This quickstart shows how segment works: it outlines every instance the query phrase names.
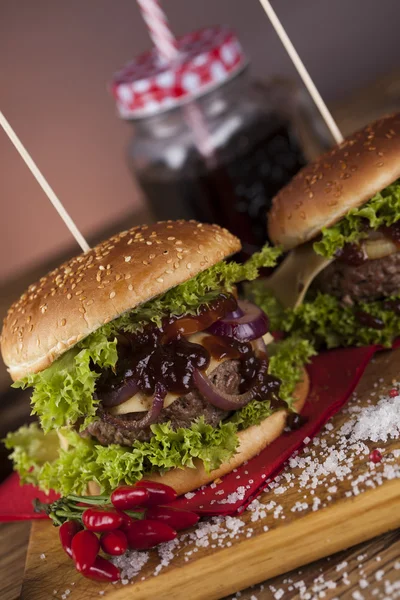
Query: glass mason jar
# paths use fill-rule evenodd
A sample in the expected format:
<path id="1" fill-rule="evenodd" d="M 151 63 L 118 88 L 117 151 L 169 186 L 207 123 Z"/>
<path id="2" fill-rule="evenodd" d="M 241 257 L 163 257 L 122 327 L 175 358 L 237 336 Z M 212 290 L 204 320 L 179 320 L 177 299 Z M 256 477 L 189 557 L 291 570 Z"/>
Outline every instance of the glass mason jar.
<path id="1" fill-rule="evenodd" d="M 293 98 L 282 101 L 282 85 L 278 94 L 273 92 L 267 87 L 251 81 L 247 61 L 242 60 L 239 68 L 205 91 L 197 90 L 196 97 L 190 94 L 178 103 L 164 102 L 155 110 L 143 116 L 142 111 L 123 116 L 131 121 L 134 127 L 134 134 L 129 149 L 129 163 L 144 192 L 154 217 L 158 220 L 177 219 L 196 219 L 200 221 L 217 223 L 227 228 L 242 240 L 244 255 L 250 255 L 267 241 L 267 213 L 273 197 L 305 163 L 305 157 L 298 140 L 287 107 L 293 104 Z"/>

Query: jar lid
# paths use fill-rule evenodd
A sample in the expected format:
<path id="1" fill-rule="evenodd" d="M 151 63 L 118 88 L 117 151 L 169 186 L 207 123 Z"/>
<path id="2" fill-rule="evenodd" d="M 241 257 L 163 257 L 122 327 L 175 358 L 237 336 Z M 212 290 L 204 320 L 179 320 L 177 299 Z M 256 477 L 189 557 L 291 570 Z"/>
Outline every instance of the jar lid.
<path id="1" fill-rule="evenodd" d="M 215 26 L 192 32 L 183 36 L 177 40 L 178 58 L 171 63 L 166 63 L 159 55 L 155 48 L 135 58 L 115 74 L 112 83 L 112 92 L 116 100 L 119 115 L 125 119 L 146 117 L 177 106 L 204 93 L 228 80 L 246 65 L 246 57 L 234 32 L 226 26 Z"/>

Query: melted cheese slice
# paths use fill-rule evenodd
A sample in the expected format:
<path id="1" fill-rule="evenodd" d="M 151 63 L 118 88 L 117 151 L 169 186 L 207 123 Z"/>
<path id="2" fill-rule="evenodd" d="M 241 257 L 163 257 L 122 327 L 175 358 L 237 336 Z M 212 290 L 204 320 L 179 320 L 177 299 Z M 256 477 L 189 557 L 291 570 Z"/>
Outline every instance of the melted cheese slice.
<path id="1" fill-rule="evenodd" d="M 139 392 L 125 402 L 117 406 L 110 409 L 109 412 L 114 415 L 120 415 L 135 412 L 139 412 L 148 411 L 151 407 L 152 401 L 152 397 Z M 210 335 L 204 332 L 199 332 L 186 337 L 190 342 L 202 345 L 203 340 Z M 229 359 L 225 358 L 218 360 L 211 356 L 209 365 L 206 371 L 207 376 L 214 371 L 219 365 Z M 164 400 L 164 407 L 167 407 L 173 403 L 179 396 L 176 394 L 168 393 Z M 271 334 L 267 333 L 262 337 L 266 345 L 272 342 L 273 338 Z"/>
<path id="2" fill-rule="evenodd" d="M 297 307 L 303 300 L 306 293 L 314 278 L 335 259 L 327 259 L 316 254 L 313 249 L 313 242 L 309 242 L 290 251 L 284 260 L 272 275 L 265 282 L 265 287 L 271 290 L 284 307 L 293 308 Z"/>

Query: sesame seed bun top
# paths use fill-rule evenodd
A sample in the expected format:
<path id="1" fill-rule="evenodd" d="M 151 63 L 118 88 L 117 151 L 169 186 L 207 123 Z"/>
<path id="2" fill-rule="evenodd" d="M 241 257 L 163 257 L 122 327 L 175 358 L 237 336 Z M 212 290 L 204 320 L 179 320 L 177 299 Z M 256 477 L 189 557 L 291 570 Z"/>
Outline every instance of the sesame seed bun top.
<path id="1" fill-rule="evenodd" d="M 168 221 L 150 225 L 138 226 L 114 236 L 87 252 L 68 261 L 31 286 L 10 308 L 4 321 L 1 339 L 1 353 L 13 380 L 18 380 L 29 374 L 44 370 L 55 360 L 78 342 L 104 324 L 116 318 L 125 312 L 151 299 L 184 282 L 241 249 L 240 241 L 226 230 L 214 225 L 201 224 L 194 221 Z"/>
<path id="2" fill-rule="evenodd" d="M 339 221 L 350 209 L 363 205 L 378 192 L 400 177 L 400 113 L 378 120 L 345 139 L 344 142 L 305 167 L 274 198 L 268 217 L 268 231 L 271 241 L 285 250 L 289 250 L 317 236 L 323 227 L 328 227 Z"/>

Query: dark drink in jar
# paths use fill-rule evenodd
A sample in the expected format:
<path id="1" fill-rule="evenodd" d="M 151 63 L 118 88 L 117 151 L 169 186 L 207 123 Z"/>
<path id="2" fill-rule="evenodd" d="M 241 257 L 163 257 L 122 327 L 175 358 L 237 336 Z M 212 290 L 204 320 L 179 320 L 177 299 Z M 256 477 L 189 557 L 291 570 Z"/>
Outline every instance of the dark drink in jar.
<path id="1" fill-rule="evenodd" d="M 214 222 L 226 227 L 242 239 L 244 254 L 248 255 L 261 247 L 267 239 L 266 215 L 273 197 L 306 162 L 290 122 L 269 98 L 265 88 L 255 85 L 249 77 L 247 61 L 234 33 L 226 27 L 214 27 L 184 36 L 177 44 L 183 60 L 173 65 L 160 66 L 155 55 L 151 52 L 136 59 L 114 78 L 114 91 L 121 116 L 133 121 L 134 135 L 129 151 L 129 163 L 140 183 L 156 220 L 179 219 L 195 219 L 206 222 Z M 188 108 L 192 107 L 197 115 L 195 125 L 188 116 Z"/>
<path id="2" fill-rule="evenodd" d="M 244 253 L 250 254 L 261 247 L 267 239 L 267 215 L 273 197 L 297 172 L 305 163 L 303 153 L 291 129 L 290 124 L 275 113 L 271 113 L 237 133 L 222 147 L 216 153 L 216 165 L 209 165 L 198 153 L 187 170 L 188 175 L 181 173 L 176 177 L 171 177 L 161 180 L 156 175 L 153 179 L 151 170 L 139 174 L 139 181 L 158 219 L 194 218 L 206 222 L 213 222 L 226 227 L 242 240 Z"/>

